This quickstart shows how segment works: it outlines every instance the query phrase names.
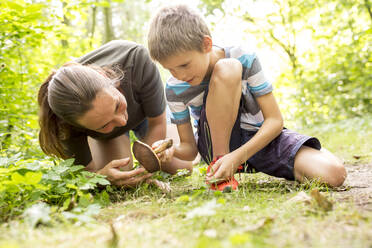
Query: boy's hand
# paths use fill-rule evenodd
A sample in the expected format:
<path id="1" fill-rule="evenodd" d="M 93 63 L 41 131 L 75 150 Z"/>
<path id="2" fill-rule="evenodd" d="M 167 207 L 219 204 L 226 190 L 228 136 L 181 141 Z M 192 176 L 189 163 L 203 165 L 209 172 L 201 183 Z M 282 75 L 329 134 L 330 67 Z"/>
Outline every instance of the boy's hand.
<path id="1" fill-rule="evenodd" d="M 240 164 L 240 159 L 236 153 L 232 152 L 231 152 L 218 159 L 212 167 L 210 171 L 206 176 L 206 178 L 207 182 L 211 181 L 211 183 L 217 183 L 225 181 L 230 179 L 235 176 L 234 175 L 238 168 Z"/>
<path id="2" fill-rule="evenodd" d="M 156 153 L 162 165 L 163 164 L 168 163 L 172 160 L 174 153 L 175 150 L 174 146 L 172 146 L 159 153 Z M 154 150 L 165 142 L 167 142 L 167 140 L 160 140 L 155 142 L 151 146 L 153 150 Z"/>

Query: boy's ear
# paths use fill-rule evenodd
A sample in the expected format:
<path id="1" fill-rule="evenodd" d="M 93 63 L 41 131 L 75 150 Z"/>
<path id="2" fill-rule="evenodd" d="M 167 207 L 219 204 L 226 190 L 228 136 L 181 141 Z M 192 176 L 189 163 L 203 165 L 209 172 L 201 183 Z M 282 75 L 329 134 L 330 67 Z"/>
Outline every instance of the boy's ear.
<path id="1" fill-rule="evenodd" d="M 213 46 L 212 38 L 210 36 L 206 35 L 205 35 L 203 39 L 203 52 L 208 52 L 212 51 L 212 44 Z"/>

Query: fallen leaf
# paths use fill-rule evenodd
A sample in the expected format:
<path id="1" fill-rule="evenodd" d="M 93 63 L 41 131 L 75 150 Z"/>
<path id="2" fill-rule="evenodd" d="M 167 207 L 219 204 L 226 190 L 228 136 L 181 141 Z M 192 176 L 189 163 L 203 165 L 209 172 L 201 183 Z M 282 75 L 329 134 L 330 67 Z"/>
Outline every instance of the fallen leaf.
<path id="1" fill-rule="evenodd" d="M 170 193 L 171 191 L 170 183 L 168 182 L 169 183 L 164 182 L 154 179 L 148 179 L 146 182 L 150 184 L 152 184 L 156 186 L 160 189 L 161 189 L 163 193 Z"/>
<path id="2" fill-rule="evenodd" d="M 300 192 L 293 197 L 288 200 L 287 199 L 287 203 L 298 203 L 300 202 L 309 203 L 311 202 L 311 198 L 306 192 L 302 191 Z"/>
<path id="3" fill-rule="evenodd" d="M 179 197 L 176 199 L 177 204 L 178 203 L 185 203 L 190 202 L 191 199 L 190 198 L 188 195 L 183 195 Z"/>
<path id="4" fill-rule="evenodd" d="M 117 232 L 113 224 L 114 223 L 110 223 L 110 228 L 112 236 L 111 237 L 108 241 L 108 247 L 111 248 L 116 248 L 118 247 L 119 239 Z"/>
<path id="5" fill-rule="evenodd" d="M 316 187 L 315 189 L 311 190 L 310 194 L 313 199 L 315 199 L 315 200 L 319 207 L 325 211 L 329 211 L 332 210 L 333 206 L 333 203 L 326 198 L 323 194 L 322 195 Z"/>
<path id="6" fill-rule="evenodd" d="M 351 186 L 347 186 L 343 185 L 344 186 L 341 186 L 333 188 L 333 191 L 337 192 L 341 192 L 350 190 L 352 187 Z"/>
<path id="7" fill-rule="evenodd" d="M 245 232 L 250 232 L 255 231 L 264 227 L 272 223 L 274 219 L 275 218 L 269 217 L 265 217 L 267 218 L 262 219 L 257 223 L 254 225 L 247 226 L 243 227 L 242 231 Z"/>

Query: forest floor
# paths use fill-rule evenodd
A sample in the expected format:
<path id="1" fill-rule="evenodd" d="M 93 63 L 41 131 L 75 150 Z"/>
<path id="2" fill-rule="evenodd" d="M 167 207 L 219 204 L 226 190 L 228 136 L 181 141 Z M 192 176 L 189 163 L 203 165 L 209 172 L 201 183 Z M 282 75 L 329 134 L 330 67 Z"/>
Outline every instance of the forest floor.
<path id="1" fill-rule="evenodd" d="M 205 174 L 205 165 L 198 165 L 190 177 L 181 176 L 169 180 L 172 191 L 167 194 L 155 187 L 144 185 L 138 188 L 114 193 L 115 202 L 102 210 L 93 223 L 83 224 L 55 223 L 49 226 L 42 226 L 32 229 L 19 219 L 0 226 L 0 247 L 106 247 L 110 248 L 127 247 L 196 247 L 200 248 L 221 247 L 342 247 L 372 248 L 372 163 L 354 163 L 346 164 L 348 176 L 343 186 L 335 188 L 329 188 L 314 182 L 301 184 L 267 176 L 261 173 L 236 176 L 240 183 L 239 190 L 232 193 L 213 192 L 207 189 L 203 179 Z M 313 190 L 319 190 L 326 200 L 331 203 L 331 208 L 325 208 L 310 197 Z"/>
<path id="2" fill-rule="evenodd" d="M 169 177 L 157 174 L 158 179 L 168 182 L 172 190 L 165 192 L 156 187 L 144 184 L 137 188 L 129 190 L 116 190 L 110 193 L 112 203 L 101 210 L 90 223 L 54 221 L 48 225 L 40 225 L 32 229 L 21 217 L 0 225 L 0 248 L 37 247 L 58 248 L 62 247 L 75 248 L 103 247 L 112 248 L 131 247 L 224 248 L 236 247 L 321 248 L 327 247 L 346 248 L 372 248 L 372 155 L 371 151 L 372 129 L 372 116 L 365 119 L 353 119 L 333 124 L 327 124 L 315 127 L 310 130 L 298 130 L 302 133 L 314 135 L 319 138 L 323 146 L 343 159 L 348 175 L 342 187 L 330 188 L 315 181 L 300 183 L 272 177 L 260 173 L 236 175 L 239 185 L 239 190 L 229 193 L 214 192 L 209 190 L 205 182 L 206 164 L 198 164 L 190 176 L 181 175 Z"/>
<path id="3" fill-rule="evenodd" d="M 335 190 L 335 198 L 339 201 L 347 201 L 352 200 L 355 204 L 358 207 L 362 210 L 368 211 L 372 211 L 372 163 L 367 164 L 349 164 L 345 165 L 348 173 L 347 177 L 343 186 Z"/>

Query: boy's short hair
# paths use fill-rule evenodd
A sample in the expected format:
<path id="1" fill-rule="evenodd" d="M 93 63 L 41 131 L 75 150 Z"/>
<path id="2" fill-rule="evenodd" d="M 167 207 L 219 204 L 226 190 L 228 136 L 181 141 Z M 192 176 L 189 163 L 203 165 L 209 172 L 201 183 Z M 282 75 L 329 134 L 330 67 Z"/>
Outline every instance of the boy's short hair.
<path id="1" fill-rule="evenodd" d="M 180 52 L 195 50 L 202 51 L 203 38 L 207 35 L 211 37 L 210 32 L 205 22 L 199 14 L 187 6 L 185 5 L 176 5 L 165 7 L 159 10 L 152 20 L 148 35 L 148 46 L 152 59 L 159 61 L 163 60 Z"/>

